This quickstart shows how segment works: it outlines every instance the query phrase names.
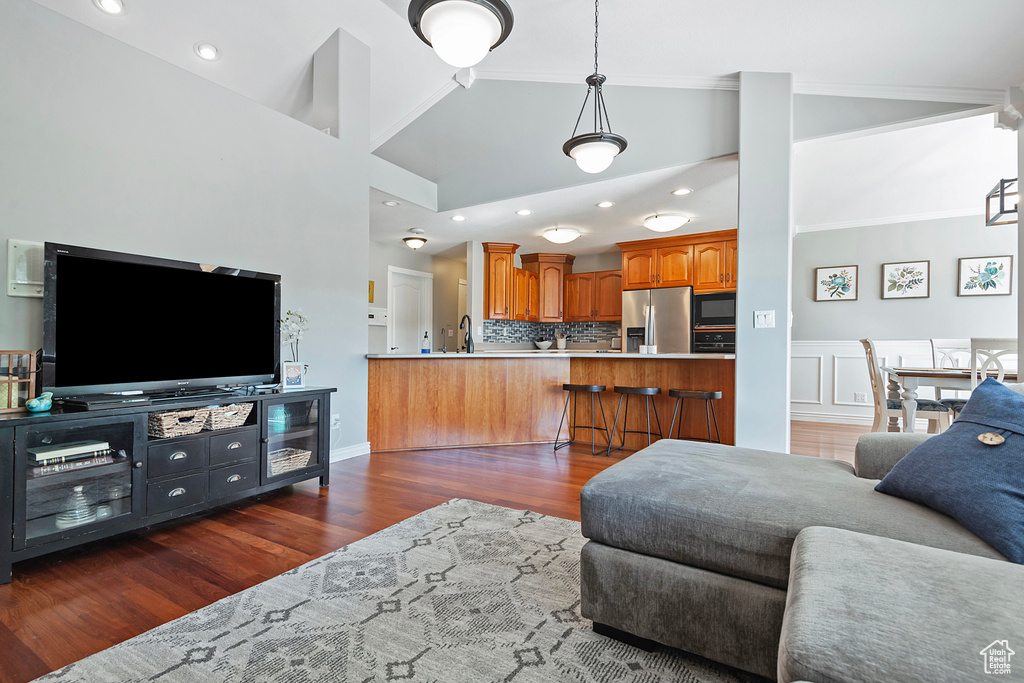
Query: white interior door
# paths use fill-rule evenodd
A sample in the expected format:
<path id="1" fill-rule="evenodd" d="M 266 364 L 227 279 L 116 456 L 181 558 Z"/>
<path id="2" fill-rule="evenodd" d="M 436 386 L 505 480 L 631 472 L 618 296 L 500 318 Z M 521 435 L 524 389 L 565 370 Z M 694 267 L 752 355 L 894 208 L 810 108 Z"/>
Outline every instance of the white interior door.
<path id="1" fill-rule="evenodd" d="M 415 354 L 420 352 L 420 345 L 425 332 L 429 333 L 432 328 L 432 284 L 433 274 L 389 266 L 388 277 L 388 353 L 397 354 Z M 435 345 L 431 336 L 431 347 Z"/>

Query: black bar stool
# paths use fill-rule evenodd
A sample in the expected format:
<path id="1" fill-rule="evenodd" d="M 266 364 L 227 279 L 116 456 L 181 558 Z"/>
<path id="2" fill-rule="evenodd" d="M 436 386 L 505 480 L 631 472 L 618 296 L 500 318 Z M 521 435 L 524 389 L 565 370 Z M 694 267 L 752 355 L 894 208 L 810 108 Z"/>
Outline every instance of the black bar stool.
<path id="1" fill-rule="evenodd" d="M 676 438 L 680 438 L 679 434 L 682 424 L 682 417 L 681 410 L 684 399 L 705 400 L 708 433 L 707 442 L 722 443 L 713 404 L 714 400 L 722 399 L 722 391 L 710 391 L 690 390 L 670 389 L 669 396 L 676 399 L 676 403 L 673 413 L 672 425 L 670 427 L 670 437 L 675 426 L 677 415 L 679 416 L 679 427 Z M 716 438 L 712 442 L 711 433 L 712 418 L 714 422 Z M 704 441 L 704 439 L 689 439 L 691 440 Z"/>
<path id="2" fill-rule="evenodd" d="M 603 385 L 593 385 L 571 384 L 563 384 L 563 390 L 568 392 L 562 418 L 561 418 L 554 446 L 555 451 L 576 442 L 576 429 L 589 429 L 592 433 L 592 455 L 596 455 L 596 431 L 603 431 L 610 444 L 610 438 L 605 417 L 601 395 L 607 388 Z M 577 419 L 578 397 L 580 393 L 590 394 L 591 412 L 591 421 L 589 426 L 579 424 Z M 566 420 L 570 399 L 573 399 L 573 412 L 570 424 L 566 427 L 570 439 L 559 443 L 558 439 L 562 425 Z M 594 397 L 596 393 L 604 427 L 596 428 L 594 405 Z"/>
<path id="3" fill-rule="evenodd" d="M 652 435 L 650 419 L 651 409 L 651 397 L 661 394 L 661 389 L 657 387 L 637 387 L 615 386 L 614 391 L 620 394 L 620 397 L 606 455 L 610 456 L 610 454 L 624 448 L 627 433 L 647 434 L 649 446 L 652 442 Z M 645 401 L 647 424 L 647 430 L 627 430 L 629 398 L 633 395 L 643 396 Z M 624 417 L 622 435 L 622 443 L 618 448 L 612 449 L 612 441 L 617 425 L 619 411 L 622 407 L 623 398 L 626 398 L 626 409 Z M 657 424 L 657 435 L 659 439 L 663 438 L 661 431 L 660 421 L 655 404 L 654 413 Z"/>

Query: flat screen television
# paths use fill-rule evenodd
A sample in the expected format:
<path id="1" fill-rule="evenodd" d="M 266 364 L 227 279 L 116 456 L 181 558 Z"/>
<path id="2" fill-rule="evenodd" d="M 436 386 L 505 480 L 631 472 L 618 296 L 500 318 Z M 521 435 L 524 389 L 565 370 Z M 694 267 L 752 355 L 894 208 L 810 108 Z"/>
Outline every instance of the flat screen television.
<path id="1" fill-rule="evenodd" d="M 43 389 L 61 397 L 141 390 L 159 392 L 229 385 L 279 382 L 280 348 L 280 279 L 278 275 L 51 243 L 44 244 L 44 329 L 41 373 Z"/>

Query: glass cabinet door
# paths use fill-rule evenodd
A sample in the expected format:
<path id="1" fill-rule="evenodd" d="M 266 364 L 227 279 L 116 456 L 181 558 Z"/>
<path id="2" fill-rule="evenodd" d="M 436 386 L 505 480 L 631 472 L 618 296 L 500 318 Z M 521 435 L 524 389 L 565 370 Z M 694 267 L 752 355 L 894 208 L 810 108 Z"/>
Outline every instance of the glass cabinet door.
<path id="1" fill-rule="evenodd" d="M 15 546 L 21 548 L 88 533 L 101 525 L 110 525 L 133 513 L 133 451 L 135 424 L 134 420 L 103 424 L 89 423 L 63 427 L 20 428 L 16 431 L 17 477 L 24 484 L 15 487 Z"/>
<path id="2" fill-rule="evenodd" d="M 302 471 L 319 467 L 320 437 L 320 401 L 316 399 L 301 399 L 292 401 L 267 402 L 264 407 L 265 411 L 267 447 L 265 462 L 264 481 L 291 476 Z"/>

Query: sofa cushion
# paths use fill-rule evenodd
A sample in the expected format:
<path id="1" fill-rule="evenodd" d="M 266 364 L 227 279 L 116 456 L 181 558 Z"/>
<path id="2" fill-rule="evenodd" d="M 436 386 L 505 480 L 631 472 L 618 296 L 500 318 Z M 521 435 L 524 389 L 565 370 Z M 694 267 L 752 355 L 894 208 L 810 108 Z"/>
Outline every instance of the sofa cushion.
<path id="1" fill-rule="evenodd" d="M 876 487 L 877 491 L 917 502 L 949 515 L 987 542 L 1013 562 L 1024 565 L 1024 397 L 992 379 L 986 379 L 974 391 L 959 417 L 947 431 L 924 442 L 899 461 Z"/>
<path id="2" fill-rule="evenodd" d="M 1024 568 L 1013 564 L 833 528 L 811 527 L 800 532 L 793 549 L 790 584 L 779 649 L 778 676 L 781 683 L 802 680 L 818 683 L 846 681 L 961 681 L 985 679 L 986 656 L 981 653 L 991 645 L 998 650 L 1006 638 L 1024 656 Z"/>
<path id="3" fill-rule="evenodd" d="M 601 543 L 785 589 L 788 581 L 790 548 L 797 533 L 807 526 L 835 526 L 995 558 L 1003 556 L 950 518 L 921 505 L 873 491 L 877 480 L 857 478 L 849 464 L 839 461 L 687 441 L 661 440 L 596 475 L 581 490 L 582 534 Z"/>

